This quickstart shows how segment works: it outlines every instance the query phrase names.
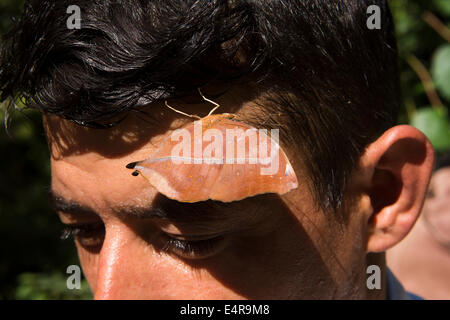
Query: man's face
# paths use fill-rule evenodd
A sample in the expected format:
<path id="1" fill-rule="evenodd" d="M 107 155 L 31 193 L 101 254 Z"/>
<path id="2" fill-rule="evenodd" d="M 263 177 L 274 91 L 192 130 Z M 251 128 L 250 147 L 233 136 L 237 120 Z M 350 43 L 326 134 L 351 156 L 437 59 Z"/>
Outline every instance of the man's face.
<path id="1" fill-rule="evenodd" d="M 52 189 L 56 209 L 63 223 L 75 227 L 75 241 L 84 273 L 97 299 L 276 299 L 365 297 L 365 220 L 356 208 L 344 213 L 325 213 L 317 209 L 307 185 L 307 179 L 298 152 L 289 148 L 284 149 L 298 177 L 299 187 L 285 195 L 266 194 L 230 203 L 212 202 L 180 203 L 163 196 L 141 176 L 133 177 L 126 165 L 131 162 L 148 158 L 156 149 L 167 134 L 192 120 L 168 109 L 161 104 L 148 107 L 153 116 L 151 120 L 134 113 L 116 127 L 105 130 L 83 128 L 54 116 L 44 118 L 51 151 Z M 182 107 L 186 113 L 203 115 L 208 107 L 193 104 Z M 252 105 L 245 105 L 237 110 L 221 107 L 218 112 L 232 112 L 244 115 L 252 111 Z M 233 105 L 233 100 L 220 100 L 222 106 Z"/>

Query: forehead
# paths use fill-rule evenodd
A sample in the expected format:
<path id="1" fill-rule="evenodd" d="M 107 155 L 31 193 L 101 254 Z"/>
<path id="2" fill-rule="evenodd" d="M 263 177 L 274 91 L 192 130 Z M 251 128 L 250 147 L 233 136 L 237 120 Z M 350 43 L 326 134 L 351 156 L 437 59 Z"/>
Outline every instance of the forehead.
<path id="1" fill-rule="evenodd" d="M 186 116 L 179 114 L 165 106 L 163 102 L 151 104 L 134 112 L 130 112 L 125 119 L 111 129 L 94 129 L 81 126 L 55 116 L 44 116 L 44 124 L 51 151 L 52 158 L 56 160 L 94 152 L 105 158 L 112 159 L 123 157 L 147 147 L 156 145 L 170 132 L 194 120 Z M 245 102 L 236 97 L 241 95 L 242 88 L 230 90 L 215 101 L 221 105 L 216 113 L 232 113 L 237 115 L 243 120 L 259 118 L 263 121 L 266 116 L 266 110 L 261 105 L 250 102 Z M 202 117 L 206 115 L 215 106 L 202 100 L 200 103 L 185 102 L 181 100 L 169 103 L 175 108 L 185 113 Z"/>
<path id="2" fill-rule="evenodd" d="M 168 133 L 194 120 L 178 114 L 160 104 L 151 108 L 151 118 L 147 118 L 137 113 L 132 113 L 122 122 L 110 129 L 93 129 L 80 126 L 55 116 L 45 116 L 44 121 L 51 152 L 52 182 L 52 189 L 66 198 L 78 201 L 88 199 L 91 206 L 103 207 L 120 204 L 131 205 L 129 198 L 133 201 L 133 205 L 139 204 L 140 199 L 146 199 L 155 196 L 156 191 L 145 179 L 133 177 L 130 170 L 125 167 L 128 163 L 145 159 L 154 153 Z M 205 111 L 205 105 L 201 106 L 192 105 L 182 110 L 188 113 L 203 115 Z M 243 117 L 252 111 L 252 107 L 247 105 L 234 112 Z M 222 112 L 230 111 L 230 108 L 222 108 Z"/>
<path id="3" fill-rule="evenodd" d="M 52 160 L 70 159 L 77 156 L 94 153 L 104 158 L 113 160 L 133 153 L 149 144 L 154 143 L 157 139 L 168 131 L 183 124 L 187 119 L 175 118 L 170 115 L 166 115 L 167 111 L 163 110 L 159 106 L 155 106 L 152 110 L 151 117 L 147 119 L 146 116 L 131 113 L 121 122 L 112 128 L 106 129 L 94 129 L 81 126 L 69 121 L 56 116 L 44 116 L 44 124 L 50 148 Z"/>
<path id="4" fill-rule="evenodd" d="M 107 206 L 109 201 L 126 205 L 130 190 L 133 190 L 133 204 L 139 203 L 140 197 L 151 196 L 155 191 L 141 179 L 134 179 L 125 167 L 128 162 L 147 157 L 151 154 L 163 134 L 163 130 L 131 116 L 115 128 L 106 130 L 85 128 L 54 116 L 43 118 L 47 134 L 51 156 L 52 182 L 52 189 L 65 198 L 81 202 L 81 199 L 96 209 Z"/>

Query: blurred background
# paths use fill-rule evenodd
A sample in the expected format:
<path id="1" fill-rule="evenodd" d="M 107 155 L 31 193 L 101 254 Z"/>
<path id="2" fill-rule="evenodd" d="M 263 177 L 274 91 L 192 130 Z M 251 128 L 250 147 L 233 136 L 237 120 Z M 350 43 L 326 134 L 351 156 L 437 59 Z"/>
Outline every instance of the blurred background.
<path id="1" fill-rule="evenodd" d="M 9 122 L 9 135 L 4 128 L 4 106 L 0 105 L 0 287 L 0 299 L 90 299 L 92 296 L 84 279 L 80 290 L 67 290 L 66 285 L 66 267 L 72 264 L 79 264 L 73 243 L 69 240 L 59 240 L 62 227 L 56 215 L 49 207 L 46 196 L 50 180 L 48 151 L 39 114 L 30 110 L 13 114 Z M 389 0 L 396 24 L 399 52 L 399 62 L 404 104 L 398 123 L 410 123 L 424 132 L 432 142 L 438 155 L 450 151 L 450 124 L 448 114 L 450 103 L 450 0 Z M 0 0 L 0 34 L 4 33 L 10 25 L 14 16 L 19 16 L 24 0 Z"/>

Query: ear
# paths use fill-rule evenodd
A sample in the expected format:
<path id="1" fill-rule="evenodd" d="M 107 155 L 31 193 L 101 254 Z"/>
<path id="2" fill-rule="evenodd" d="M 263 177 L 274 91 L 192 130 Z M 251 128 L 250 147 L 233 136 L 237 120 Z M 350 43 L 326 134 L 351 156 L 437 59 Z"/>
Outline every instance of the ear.
<path id="1" fill-rule="evenodd" d="M 370 212 L 367 216 L 367 243 L 366 248 L 367 252 L 382 252 L 393 246 L 402 240 L 412 228 L 420 213 L 434 164 L 434 152 L 431 144 L 424 134 L 413 127 L 405 125 L 400 125 L 390 129 L 368 147 L 362 157 L 360 164 L 367 175 L 368 186 L 367 193 L 370 199 Z"/>

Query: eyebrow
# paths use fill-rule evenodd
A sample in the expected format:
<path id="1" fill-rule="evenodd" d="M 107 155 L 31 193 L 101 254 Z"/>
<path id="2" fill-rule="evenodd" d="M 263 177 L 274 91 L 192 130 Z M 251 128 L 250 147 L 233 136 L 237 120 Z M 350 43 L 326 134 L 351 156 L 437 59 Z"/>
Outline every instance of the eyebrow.
<path id="1" fill-rule="evenodd" d="M 156 219 L 165 220 L 173 222 L 186 223 L 195 223 L 204 224 L 208 222 L 228 220 L 234 214 L 224 214 L 224 210 L 230 207 L 227 203 L 222 203 L 210 200 L 197 203 L 182 203 L 162 196 L 157 200 L 155 205 L 150 204 L 147 206 L 119 206 L 111 207 L 111 209 L 117 216 L 122 218 L 133 217 L 143 219 Z M 49 202 L 55 211 L 67 214 L 84 215 L 98 215 L 95 210 L 87 206 L 81 204 L 75 201 L 66 199 L 51 189 L 48 193 Z"/>
<path id="2" fill-rule="evenodd" d="M 87 206 L 81 204 L 75 201 L 66 199 L 51 189 L 48 193 L 48 196 L 50 204 L 54 210 L 68 214 L 98 214 L 95 210 Z M 112 208 L 114 212 L 121 216 L 133 216 L 139 218 L 154 218 L 167 219 L 167 217 L 163 211 L 159 208 L 147 207 L 149 208 L 141 208 L 128 206 L 126 207 L 122 207 Z"/>
<path id="3" fill-rule="evenodd" d="M 86 206 L 80 204 L 74 201 L 68 200 L 59 195 L 52 190 L 48 191 L 48 199 L 50 204 L 55 211 L 60 211 L 69 214 L 96 214 L 94 210 Z"/>

